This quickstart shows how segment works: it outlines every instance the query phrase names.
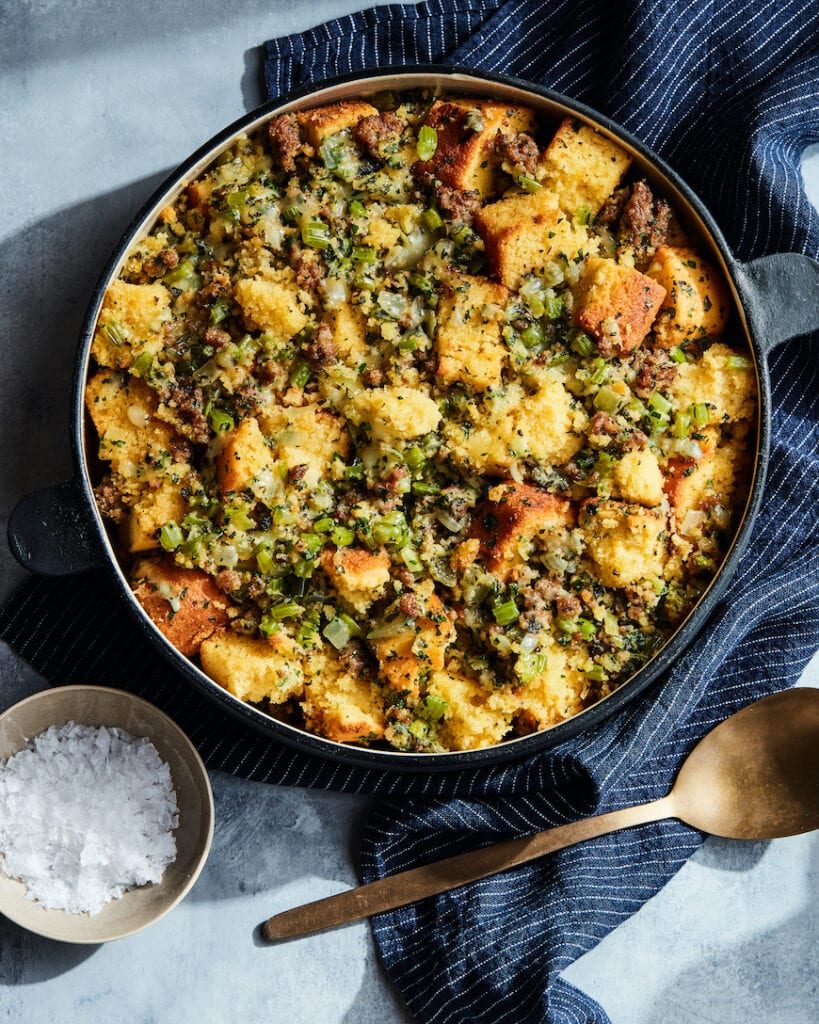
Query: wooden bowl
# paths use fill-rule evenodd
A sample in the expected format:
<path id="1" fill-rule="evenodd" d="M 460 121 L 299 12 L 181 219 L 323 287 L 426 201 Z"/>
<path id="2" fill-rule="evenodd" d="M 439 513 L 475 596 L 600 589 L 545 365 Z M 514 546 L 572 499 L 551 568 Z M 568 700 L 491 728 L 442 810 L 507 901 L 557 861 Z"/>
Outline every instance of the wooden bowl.
<path id="1" fill-rule="evenodd" d="M 27 897 L 24 884 L 0 872 L 0 913 L 27 929 L 45 937 L 73 943 L 99 943 L 118 939 L 137 932 L 162 917 L 181 901 L 195 882 L 206 861 L 213 837 L 214 808 L 212 792 L 206 768 L 191 741 L 168 716 L 144 700 L 124 691 L 89 685 L 74 685 L 39 691 L 0 714 L 0 761 L 24 748 L 28 740 L 52 726 L 59 727 L 72 720 L 80 725 L 116 727 L 152 741 L 162 760 L 168 764 L 178 803 L 179 824 L 174 833 L 177 849 L 176 860 L 166 868 L 160 882 L 135 889 L 109 902 L 95 915 L 69 913 L 43 907 Z"/>

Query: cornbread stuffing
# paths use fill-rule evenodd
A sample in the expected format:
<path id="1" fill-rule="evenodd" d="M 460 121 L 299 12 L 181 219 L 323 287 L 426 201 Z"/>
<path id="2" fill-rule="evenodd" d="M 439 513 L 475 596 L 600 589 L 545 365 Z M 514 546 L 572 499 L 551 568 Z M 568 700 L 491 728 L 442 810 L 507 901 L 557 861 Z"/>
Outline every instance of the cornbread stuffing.
<path id="1" fill-rule="evenodd" d="M 338 742 L 422 752 L 475 749 L 548 728 L 604 698 L 659 649 L 693 608 L 724 558 L 747 488 L 757 383 L 750 353 L 734 339 L 726 284 L 617 142 L 572 118 L 556 124 L 524 107 L 424 92 L 380 95 L 275 117 L 253 137 L 240 136 L 168 206 L 107 291 L 98 320 L 86 397 L 103 471 L 95 492 L 139 602 L 166 638 L 230 693 L 278 719 Z"/>

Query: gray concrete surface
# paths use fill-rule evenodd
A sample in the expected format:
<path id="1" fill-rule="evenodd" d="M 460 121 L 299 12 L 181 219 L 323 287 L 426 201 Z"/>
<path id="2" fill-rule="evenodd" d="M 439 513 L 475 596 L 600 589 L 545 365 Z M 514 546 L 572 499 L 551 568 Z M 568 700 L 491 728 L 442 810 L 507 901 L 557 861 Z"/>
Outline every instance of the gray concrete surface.
<path id="1" fill-rule="evenodd" d="M 86 302 L 108 253 L 131 216 L 163 176 L 203 140 L 262 99 L 258 43 L 365 5 L 347 0 L 247 0 L 229 5 L 218 0 L 144 1 L 136 6 L 99 0 L 0 0 L 0 359 L 0 530 L 17 499 L 30 490 L 68 477 L 72 470 L 66 434 L 73 349 Z M 272 949 L 253 945 L 253 927 L 275 909 L 354 884 L 352 853 L 365 799 L 260 786 L 216 773 L 217 831 L 213 855 L 188 900 L 149 931 L 109 946 L 85 949 L 46 942 L 0 920 L 0 1019 L 37 1024 L 101 1024 L 110 1020 L 219 1024 L 256 1019 L 311 1024 L 384 1024 L 408 1020 L 380 968 L 365 925 Z M 819 1017 L 815 952 L 819 939 L 819 917 L 816 913 L 819 835 L 764 844 L 735 844 L 711 839 L 661 894 L 566 974 L 602 1001 L 616 1024 L 814 1024 Z M 0 645 L 0 682 L 7 701 L 37 684 Z M 0 544 L 0 598 L 24 576 Z M 819 153 L 805 163 L 814 201 L 819 194 Z M 819 686 L 819 659 L 815 659 L 804 681 Z"/>

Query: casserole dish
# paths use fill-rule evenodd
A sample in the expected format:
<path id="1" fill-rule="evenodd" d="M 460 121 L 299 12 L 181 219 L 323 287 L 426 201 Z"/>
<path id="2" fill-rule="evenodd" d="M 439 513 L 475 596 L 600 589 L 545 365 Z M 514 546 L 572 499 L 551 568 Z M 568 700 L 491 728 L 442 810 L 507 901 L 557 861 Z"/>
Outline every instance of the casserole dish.
<path id="1" fill-rule="evenodd" d="M 112 569 L 119 587 L 154 644 L 201 689 L 257 728 L 304 749 L 361 765 L 429 770 L 510 760 L 554 744 L 591 725 L 641 691 L 682 652 L 695 635 L 724 588 L 747 541 L 753 518 L 761 500 L 769 438 L 770 401 L 765 357 L 775 344 L 815 326 L 816 263 L 797 255 L 769 257 L 744 268 L 734 260 L 707 212 L 675 174 L 631 137 L 592 112 L 550 92 L 515 81 L 444 68 L 416 68 L 394 73 L 380 71 L 348 77 L 305 93 L 287 103 L 268 105 L 238 121 L 197 153 L 170 178 L 131 226 L 108 264 L 89 308 L 78 351 L 73 412 L 73 438 L 78 477 L 69 484 L 24 499 L 10 520 L 12 548 L 23 563 L 36 571 L 64 573 L 104 563 Z M 83 400 L 93 335 L 105 291 L 121 269 L 134 240 L 143 236 L 161 209 L 174 200 L 185 184 L 197 177 L 238 134 L 255 130 L 275 115 L 394 89 L 428 88 L 527 105 L 550 118 L 574 117 L 609 135 L 631 154 L 641 174 L 670 200 L 689 233 L 714 264 L 720 266 L 732 291 L 740 327 L 754 356 L 759 408 L 754 464 L 744 516 L 724 563 L 694 611 L 655 657 L 604 700 L 550 729 L 485 749 L 456 753 L 420 755 L 351 747 L 310 735 L 237 700 L 177 652 L 146 618 L 136 602 L 116 558 L 92 495 L 92 472 L 83 413 Z"/>

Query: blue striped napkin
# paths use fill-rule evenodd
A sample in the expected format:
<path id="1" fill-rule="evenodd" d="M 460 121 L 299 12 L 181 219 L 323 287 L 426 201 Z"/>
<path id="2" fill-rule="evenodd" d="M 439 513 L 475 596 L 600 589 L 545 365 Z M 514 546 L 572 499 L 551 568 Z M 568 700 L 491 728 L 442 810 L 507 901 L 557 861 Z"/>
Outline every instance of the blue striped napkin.
<path id="1" fill-rule="evenodd" d="M 772 461 L 766 501 L 735 579 L 696 644 L 644 697 L 591 733 L 523 763 L 450 775 L 412 776 L 342 767 L 291 751 L 245 729 L 172 674 L 136 628 L 106 573 L 28 581 L 0 612 L 0 636 L 53 684 L 82 681 L 128 688 L 164 708 L 188 732 L 209 766 L 265 782 L 381 795 L 362 838 L 361 874 L 364 881 L 491 842 L 663 795 L 685 754 L 707 730 L 750 700 L 792 684 L 819 643 L 819 549 L 816 542 L 819 501 L 819 338 L 812 336 L 777 349 L 770 360 L 774 408 Z M 377 64 L 437 61 L 510 73 L 553 87 L 611 116 L 669 160 L 711 207 L 738 256 L 745 259 L 784 249 L 819 255 L 819 218 L 804 194 L 798 163 L 802 147 L 819 139 L 819 12 L 815 4 L 746 2 L 691 0 L 616 5 L 593 0 L 433 2 L 383 7 L 333 21 L 308 33 L 266 43 L 266 81 L 271 98 L 323 77 Z M 419 1024 L 602 1024 L 608 1019 L 598 1005 L 558 977 L 564 968 L 635 911 L 678 870 L 703 837 L 670 820 L 595 840 L 540 862 L 374 920 L 373 929 L 386 967 Z"/>
<path id="2" fill-rule="evenodd" d="M 309 32 L 266 43 L 265 74 L 271 99 L 326 76 L 384 64 L 438 62 L 511 74 L 551 87 L 609 115 L 668 160 L 705 200 L 741 259 L 787 249 L 819 256 L 819 217 L 805 196 L 798 162 L 803 147 L 819 140 L 819 10 L 815 4 L 676 0 L 618 5 L 599 0 L 487 0 L 382 7 L 338 19 Z M 530 762 L 490 772 L 480 779 L 448 783 L 455 797 L 419 799 L 394 798 L 378 807 L 363 838 L 361 872 L 366 881 L 509 836 L 525 834 L 581 816 L 659 797 L 668 790 L 681 759 L 703 733 L 749 700 L 792 684 L 819 643 L 819 548 L 816 543 L 819 502 L 819 340 L 815 337 L 779 348 L 771 359 L 774 409 L 772 469 L 764 508 L 734 581 L 695 647 L 643 700 L 600 728 Z M 417 1020 L 428 1024 L 606 1022 L 600 1006 L 560 979 L 559 972 L 637 909 L 673 875 L 703 839 L 693 830 L 671 820 L 596 840 L 538 863 L 375 919 L 373 928 L 384 962 Z"/>

